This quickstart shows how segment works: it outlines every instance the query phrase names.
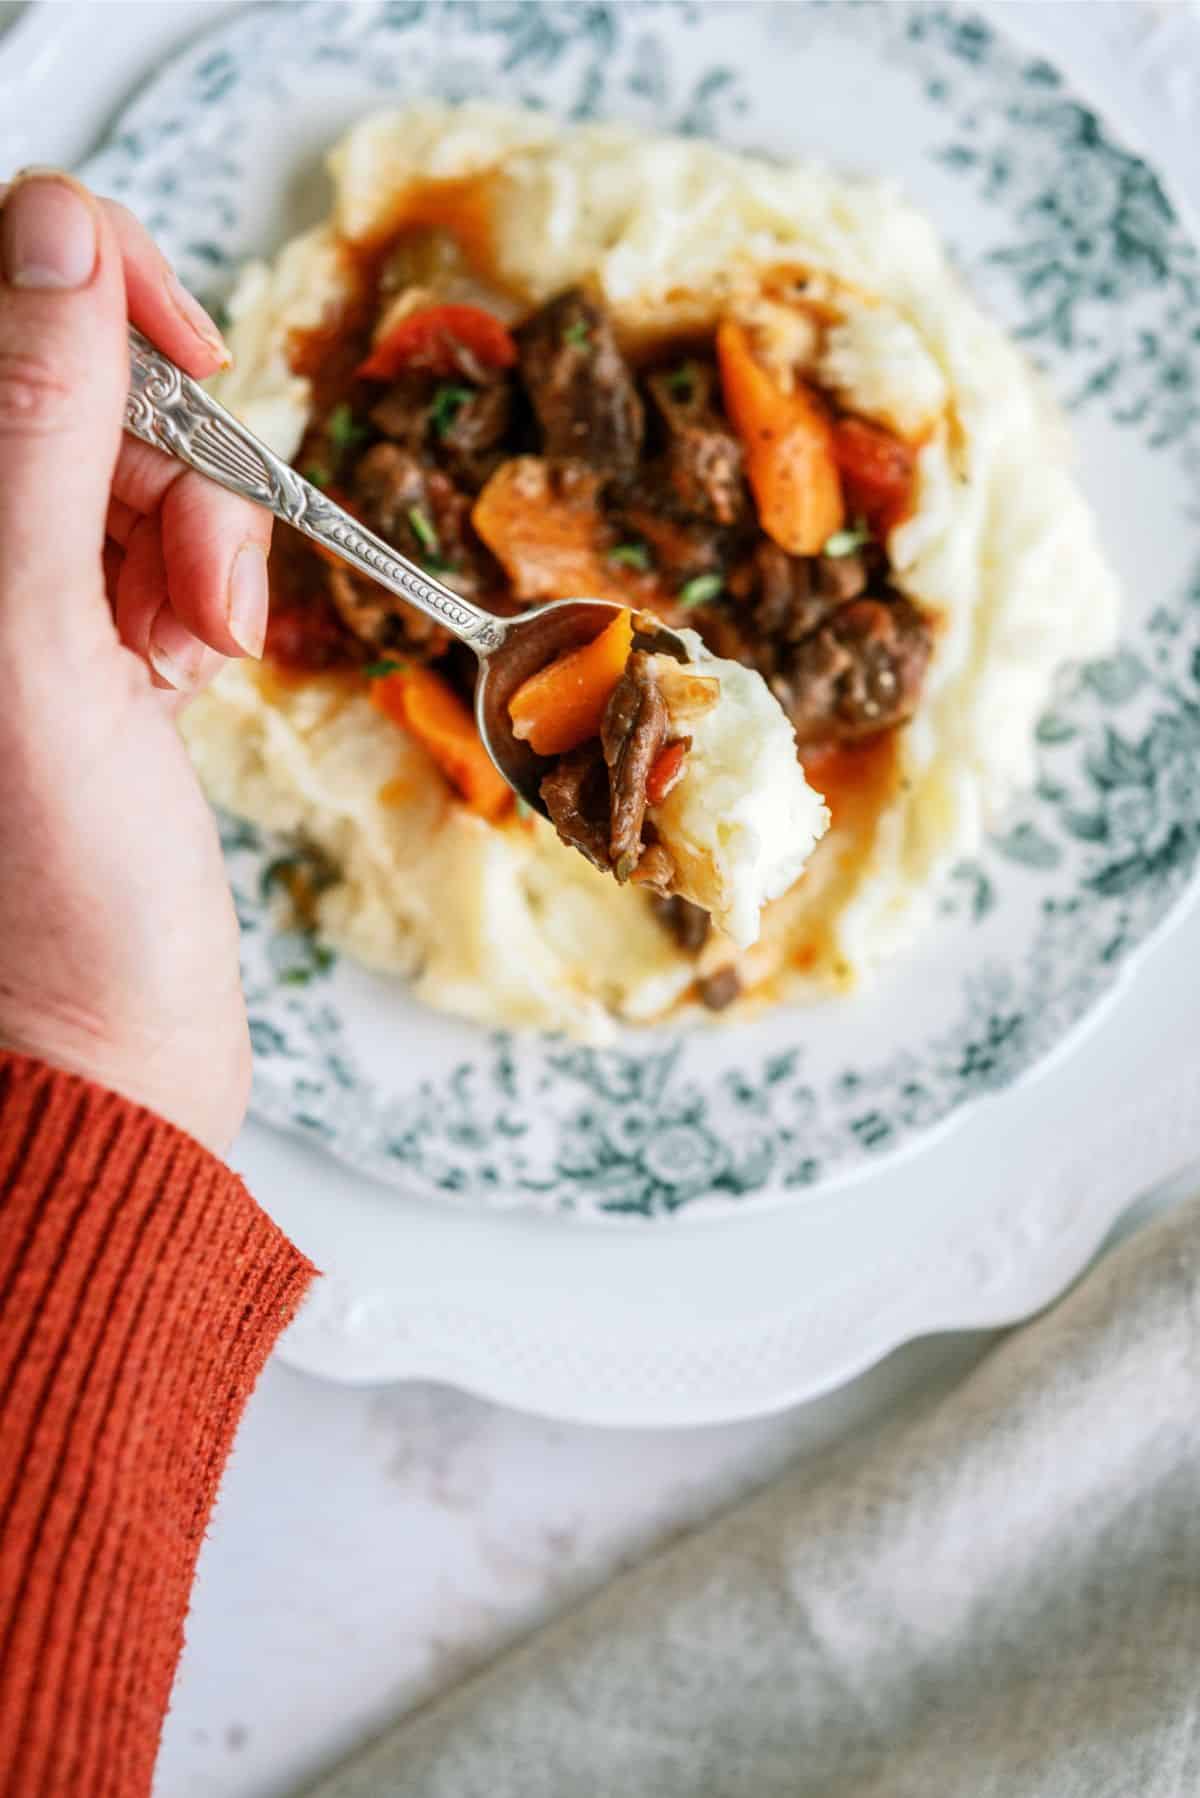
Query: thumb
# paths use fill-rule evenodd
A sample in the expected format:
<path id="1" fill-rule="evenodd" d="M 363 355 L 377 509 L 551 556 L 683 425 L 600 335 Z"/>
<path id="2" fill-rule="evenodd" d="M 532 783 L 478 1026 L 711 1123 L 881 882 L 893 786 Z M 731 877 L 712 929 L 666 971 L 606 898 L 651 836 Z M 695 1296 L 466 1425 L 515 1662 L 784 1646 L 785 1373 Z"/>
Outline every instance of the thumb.
<path id="1" fill-rule="evenodd" d="M 123 272 L 116 238 L 100 206 L 86 189 L 61 173 L 30 171 L 9 188 L 0 217 L 0 634 L 10 646 L 60 648 L 74 660 L 108 622 L 100 573 L 109 490 L 120 441 L 128 370 Z M 80 604 L 81 589 L 96 595 L 93 607 Z"/>

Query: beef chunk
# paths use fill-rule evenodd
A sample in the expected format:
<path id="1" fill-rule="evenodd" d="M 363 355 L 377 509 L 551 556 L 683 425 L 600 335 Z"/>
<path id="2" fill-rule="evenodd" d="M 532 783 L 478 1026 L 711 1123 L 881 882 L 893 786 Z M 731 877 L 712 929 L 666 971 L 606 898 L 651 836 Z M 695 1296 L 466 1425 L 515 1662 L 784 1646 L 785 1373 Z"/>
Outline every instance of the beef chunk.
<path id="1" fill-rule="evenodd" d="M 494 449 L 500 444 L 508 428 L 512 411 L 512 387 L 507 381 L 494 381 L 485 386 L 473 388 L 447 386 L 442 391 L 440 400 L 452 402 L 442 406 L 435 424 L 435 438 L 445 448 L 458 452 L 478 452 Z"/>
<path id="2" fill-rule="evenodd" d="M 371 410 L 370 421 L 383 435 L 402 447 L 434 456 L 460 487 L 477 494 L 504 456 L 503 446 L 513 414 L 513 385 L 503 374 L 478 387 L 459 382 L 435 382 L 426 374 L 406 374 L 394 382 Z"/>
<path id="3" fill-rule="evenodd" d="M 540 782 L 540 793 L 560 838 L 569 846 L 579 850 L 598 868 L 607 871 L 610 866 L 609 844 L 610 826 L 609 784 L 608 773 L 599 745 L 592 741 L 564 755 Z"/>
<path id="4" fill-rule="evenodd" d="M 326 569 L 327 591 L 340 618 L 359 641 L 378 651 L 386 651 L 423 661 L 433 660 L 443 652 L 450 640 L 449 634 L 423 613 L 399 600 L 374 582 L 356 574 L 346 565 L 340 562 Z"/>
<path id="5" fill-rule="evenodd" d="M 345 563 L 335 562 L 325 568 L 327 591 L 344 623 L 363 642 L 378 650 L 398 651 L 424 659 L 436 657 L 449 641 L 447 633 L 419 612 L 400 601 L 375 582 L 355 573 Z M 430 507 L 424 469 L 416 454 L 395 444 L 378 444 L 359 460 L 353 476 L 353 502 L 365 525 L 410 555 L 418 547 L 413 536 L 409 512 L 415 509 L 426 516 Z"/>
<path id="6" fill-rule="evenodd" d="M 627 477 L 634 473 L 641 447 L 644 421 L 642 404 L 606 312 L 579 289 L 571 289 L 540 309 L 519 333 L 520 369 L 541 431 L 545 454 L 551 458 L 579 458 L 604 471 Z"/>
<path id="7" fill-rule="evenodd" d="M 751 518 L 743 474 L 741 446 L 709 402 L 715 371 L 705 365 L 688 363 L 684 370 L 652 374 L 648 384 L 662 422 L 665 443 L 662 452 L 639 470 L 636 481 L 617 487 L 608 500 L 617 536 L 646 544 L 655 570 L 666 587 L 677 590 L 699 574 L 724 573 L 732 557 L 737 533 Z"/>
<path id="8" fill-rule="evenodd" d="M 652 657 L 642 650 L 633 652 L 606 708 L 600 737 L 611 784 L 610 855 L 617 880 L 626 881 L 637 865 L 642 852 L 642 833 L 647 803 L 646 786 L 650 770 L 664 742 L 669 723 L 667 708 L 656 677 Z"/>
<path id="9" fill-rule="evenodd" d="M 735 657 L 762 673 L 790 716 L 800 742 L 851 740 L 905 721 L 915 707 L 931 648 L 929 628 L 913 605 L 876 581 L 881 552 L 871 546 L 843 557 L 793 558 L 772 543 L 763 542 L 729 578 L 728 587 L 737 605 L 707 612 L 697 620 L 715 652 Z"/>
<path id="10" fill-rule="evenodd" d="M 428 465 L 415 451 L 391 441 L 375 444 L 358 461 L 351 480 L 351 505 L 365 525 L 408 557 L 430 568 L 442 581 L 467 597 L 475 597 L 497 582 L 484 549 L 475 538 L 470 525 L 470 501 L 442 471 Z M 450 639 L 444 630 L 373 582 L 338 562 L 326 568 L 326 586 L 340 616 L 359 639 L 376 649 L 397 650 L 429 660 L 442 652 Z"/>
<path id="11" fill-rule="evenodd" d="M 657 921 L 673 936 L 680 947 L 688 952 L 697 953 L 707 942 L 711 929 L 711 918 L 706 910 L 675 894 L 670 897 L 652 899 L 652 907 Z"/>
<path id="12" fill-rule="evenodd" d="M 740 441 L 713 405 L 717 371 L 709 364 L 690 362 L 679 369 L 652 374 L 647 385 L 666 429 L 667 442 L 664 457 L 665 483 L 677 509 L 685 516 L 727 527 L 744 523 L 750 515 L 749 497 L 744 475 L 744 457 Z"/>
<path id="13" fill-rule="evenodd" d="M 840 604 L 859 597 L 867 590 L 871 577 L 870 559 L 866 552 L 857 551 L 839 556 L 818 555 L 813 562 L 813 582 L 816 593 L 823 598 L 832 600 Z"/>
<path id="14" fill-rule="evenodd" d="M 613 497 L 607 513 L 615 536 L 622 542 L 631 541 L 646 544 L 651 565 L 667 588 L 676 590 L 698 574 L 724 571 L 728 554 L 727 533 L 703 520 L 682 518 L 658 470 L 643 470 L 634 491 Z"/>
<path id="15" fill-rule="evenodd" d="M 725 1010 L 741 993 L 741 981 L 736 967 L 729 965 L 702 979 L 697 984 L 697 991 L 702 1004 L 708 1009 L 714 1011 Z"/>
<path id="16" fill-rule="evenodd" d="M 456 390 L 463 396 L 451 411 L 444 402 L 447 389 L 443 389 L 441 409 L 435 406 L 433 434 L 436 453 L 457 484 L 472 493 L 478 493 L 504 458 L 504 440 L 509 430 L 513 407 L 513 388 L 509 380 L 498 380 L 481 387 Z"/>
<path id="17" fill-rule="evenodd" d="M 445 472 L 431 468 L 427 477 L 430 519 L 433 525 L 437 547 L 434 551 L 424 544 L 419 557 L 444 584 L 467 598 L 477 599 L 500 581 L 498 566 L 476 534 L 471 521 L 472 499 Z"/>
<path id="18" fill-rule="evenodd" d="M 771 541 L 764 540 L 729 574 L 726 587 L 736 604 L 701 608 L 694 621 L 714 653 L 740 661 L 758 671 L 778 693 L 781 675 L 796 647 L 821 626 L 836 609 L 836 600 L 818 590 L 817 559 L 791 556 Z"/>
<path id="19" fill-rule="evenodd" d="M 363 522 L 376 533 L 407 553 L 419 552 L 423 546 L 413 531 L 412 515 L 415 510 L 428 518 L 430 510 L 426 468 L 417 454 L 393 442 L 376 445 L 360 458 L 353 475 L 352 494 Z"/>
<path id="20" fill-rule="evenodd" d="M 360 460 L 353 476 L 352 493 L 362 521 L 411 559 L 428 566 L 445 584 L 469 598 L 475 598 L 498 580 L 492 563 L 470 524 L 471 500 L 445 473 L 394 442 L 374 445 Z"/>
<path id="21" fill-rule="evenodd" d="M 667 891 L 676 874 L 669 852 L 655 840 L 643 845 L 647 777 L 665 737 L 668 719 L 666 706 L 654 675 L 651 656 L 634 652 L 606 710 L 599 744 L 593 740 L 564 755 L 543 778 L 539 789 L 560 837 L 603 870 L 612 870 L 622 883 L 632 877 L 653 890 Z"/>
<path id="22" fill-rule="evenodd" d="M 857 599 L 839 608 L 826 624 L 800 645 L 784 669 L 781 684 L 773 683 L 795 726 L 798 741 L 851 740 L 903 722 L 915 708 L 932 648 L 929 626 L 907 599 L 896 597 Z"/>
<path id="23" fill-rule="evenodd" d="M 428 376 L 421 374 L 405 374 L 392 383 L 372 408 L 369 415 L 371 423 L 384 437 L 413 450 L 421 449 L 429 429 L 433 388 Z"/>
<path id="24" fill-rule="evenodd" d="M 792 556 L 771 541 L 760 541 L 749 563 L 742 566 L 729 580 L 730 590 L 740 602 L 737 617 L 755 664 L 766 674 L 774 672 L 781 646 L 800 642 L 824 621 L 837 603 L 831 596 L 820 591 L 815 559 Z"/>

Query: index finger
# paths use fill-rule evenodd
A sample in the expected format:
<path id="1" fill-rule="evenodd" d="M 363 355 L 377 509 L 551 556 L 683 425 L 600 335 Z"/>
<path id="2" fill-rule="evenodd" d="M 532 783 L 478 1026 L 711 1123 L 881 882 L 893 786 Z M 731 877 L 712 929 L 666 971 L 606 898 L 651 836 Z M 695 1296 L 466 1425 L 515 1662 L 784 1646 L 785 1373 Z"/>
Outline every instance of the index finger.
<path id="1" fill-rule="evenodd" d="M 132 324 L 190 375 L 202 379 L 229 365 L 230 357 L 219 330 L 200 303 L 186 290 L 168 261 L 136 217 L 121 203 L 107 198 L 101 202 L 119 243 L 124 273 L 128 313 Z"/>

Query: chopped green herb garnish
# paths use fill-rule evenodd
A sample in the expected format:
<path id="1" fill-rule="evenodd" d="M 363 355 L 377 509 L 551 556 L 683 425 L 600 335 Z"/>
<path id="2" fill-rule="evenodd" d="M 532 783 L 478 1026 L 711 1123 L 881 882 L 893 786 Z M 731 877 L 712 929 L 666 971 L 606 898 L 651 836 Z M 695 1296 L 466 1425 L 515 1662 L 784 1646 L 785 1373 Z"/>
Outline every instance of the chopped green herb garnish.
<path id="1" fill-rule="evenodd" d="M 385 678 L 391 674 L 404 671 L 406 664 L 402 661 L 385 658 L 365 665 L 362 671 L 365 676 L 371 679 Z"/>
<path id="2" fill-rule="evenodd" d="M 607 560 L 613 565 L 629 567 L 639 571 L 647 571 L 651 565 L 649 548 L 642 542 L 627 542 L 614 547 L 607 553 Z"/>
<path id="3" fill-rule="evenodd" d="M 458 384 L 446 383 L 439 386 L 434 395 L 431 411 L 431 422 L 436 437 L 444 438 L 461 409 L 473 397 L 473 389 Z"/>
<path id="4" fill-rule="evenodd" d="M 336 958 L 334 952 L 326 945 L 318 943 L 313 946 L 313 958 L 315 970 L 321 973 L 327 972 L 333 967 Z"/>
<path id="5" fill-rule="evenodd" d="M 318 895 L 334 883 L 336 877 L 330 865 L 310 851 L 297 851 L 274 858 L 264 869 L 260 877 L 260 894 L 265 901 L 277 888 L 285 893 L 296 910 L 301 911 Z"/>
<path id="6" fill-rule="evenodd" d="M 517 816 L 521 819 L 525 819 L 533 816 L 533 807 L 521 796 L 517 795 L 515 802 Z"/>
<path id="7" fill-rule="evenodd" d="M 330 439 L 337 450 L 341 453 L 363 441 L 368 435 L 366 428 L 356 423 L 350 405 L 345 401 L 334 408 L 328 419 L 327 428 Z"/>
<path id="8" fill-rule="evenodd" d="M 689 361 L 667 375 L 665 384 L 672 397 L 684 400 L 690 400 L 694 394 L 698 372 L 696 365 Z"/>
<path id="9" fill-rule="evenodd" d="M 414 535 L 423 549 L 433 555 L 438 555 L 440 551 L 440 542 L 433 524 L 423 509 L 417 506 L 408 508 L 407 516 Z"/>
<path id="10" fill-rule="evenodd" d="M 301 866 L 302 858 L 296 853 L 275 858 L 263 869 L 260 878 L 260 894 L 264 901 L 276 887 L 283 886 L 286 890 L 290 890 L 291 879 Z"/>
<path id="11" fill-rule="evenodd" d="M 312 970 L 302 967 L 294 967 L 284 971 L 279 977 L 280 983 L 289 986 L 305 986 L 309 983 Z"/>
<path id="12" fill-rule="evenodd" d="M 428 571 L 438 574 L 450 574 L 459 572 L 460 565 L 439 555 L 427 553 L 422 556 L 422 564 Z"/>
<path id="13" fill-rule="evenodd" d="M 562 340 L 565 344 L 578 348 L 587 348 L 590 342 L 590 333 L 587 323 L 581 319 L 576 319 L 565 327 L 562 334 Z"/>
<path id="14" fill-rule="evenodd" d="M 310 464 L 301 471 L 305 479 L 321 489 L 327 486 L 330 478 L 328 470 L 319 464 Z"/>
<path id="15" fill-rule="evenodd" d="M 680 590 L 677 596 L 677 603 L 686 609 L 701 606 L 718 597 L 722 591 L 724 584 L 723 577 L 716 573 L 708 573 L 694 576 Z"/>
<path id="16" fill-rule="evenodd" d="M 838 558 L 854 553 L 872 540 L 872 534 L 865 521 L 859 517 L 852 526 L 839 531 L 830 536 L 822 547 L 822 555 Z"/>

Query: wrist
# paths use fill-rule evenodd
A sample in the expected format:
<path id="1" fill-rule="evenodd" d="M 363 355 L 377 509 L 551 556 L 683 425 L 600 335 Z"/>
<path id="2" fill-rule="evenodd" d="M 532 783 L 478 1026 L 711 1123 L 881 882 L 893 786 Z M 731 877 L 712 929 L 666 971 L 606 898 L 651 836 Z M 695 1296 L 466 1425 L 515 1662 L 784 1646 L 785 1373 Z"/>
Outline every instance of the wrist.
<path id="1" fill-rule="evenodd" d="M 27 1056 L 87 1080 L 137 1104 L 186 1133 L 218 1157 L 224 1158 L 244 1120 L 250 1080 L 250 1051 L 248 1035 L 232 1043 L 223 1056 L 213 1056 L 213 1043 L 187 1043 L 168 1039 L 116 1040 L 86 1020 L 19 1016 L 0 1006 L 0 1049 Z"/>

